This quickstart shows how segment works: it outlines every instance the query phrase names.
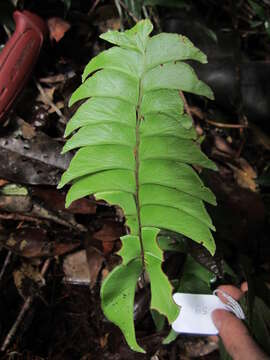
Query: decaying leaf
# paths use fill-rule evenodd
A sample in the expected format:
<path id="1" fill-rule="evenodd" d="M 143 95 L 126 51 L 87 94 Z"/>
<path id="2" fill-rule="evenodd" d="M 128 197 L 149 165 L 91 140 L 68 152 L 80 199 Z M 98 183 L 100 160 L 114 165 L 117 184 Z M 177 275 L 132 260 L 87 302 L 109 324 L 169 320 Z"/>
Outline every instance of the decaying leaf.
<path id="1" fill-rule="evenodd" d="M 39 184 L 48 185 L 56 185 L 58 182 L 62 171 L 68 167 L 72 155 L 67 155 L 61 156 L 61 144 L 57 141 L 53 139 L 41 132 L 37 132 L 34 137 L 26 139 L 23 136 L 22 130 L 18 122 L 14 130 L 0 137 L 0 173 L 2 178 L 18 183 L 35 185 Z M 8 162 L 9 166 L 5 166 Z"/>
<path id="2" fill-rule="evenodd" d="M 23 262 L 19 268 L 13 272 L 13 276 L 16 287 L 20 295 L 25 299 L 30 296 L 34 296 L 39 294 L 40 290 L 45 284 L 45 280 L 39 271 L 39 267 L 33 264 L 27 262 Z"/>
<path id="3" fill-rule="evenodd" d="M 231 165 L 233 164 L 227 164 L 233 169 L 234 173 L 234 176 L 239 186 L 246 188 L 254 192 L 258 191 L 257 190 L 257 186 L 256 182 L 257 174 L 253 167 L 243 158 L 238 158 L 237 161 L 238 167 Z"/>
<path id="4" fill-rule="evenodd" d="M 68 241 L 67 236 L 65 237 L 65 241 L 58 239 L 52 240 L 46 230 L 38 227 L 25 227 L 17 229 L 16 231 L 6 234 L 2 234 L 2 238 L 0 238 L 0 244 L 4 247 L 18 255 L 22 257 L 29 258 L 38 258 L 59 256 L 69 252 L 77 248 L 82 242 L 78 239 L 79 240 Z"/>
<path id="5" fill-rule="evenodd" d="M 104 220 L 103 224 L 101 229 L 95 232 L 93 236 L 94 239 L 106 242 L 113 242 L 119 239 L 123 235 L 124 231 L 122 224 L 116 223 L 118 222 L 108 220 Z"/>
<path id="6" fill-rule="evenodd" d="M 30 197 L 28 196 L 19 196 L 13 195 L 15 196 L 10 196 L 0 195 L 0 210 L 7 212 L 24 213 L 26 213 L 31 212 L 33 205 Z"/>
<path id="7" fill-rule="evenodd" d="M 55 41 L 58 42 L 63 38 L 66 32 L 70 29 L 71 25 L 66 21 L 61 18 L 57 17 L 52 17 L 47 20 L 47 23 L 49 30 L 50 39 Z"/>
<path id="8" fill-rule="evenodd" d="M 84 214 L 95 214 L 97 206 L 95 200 L 85 199 L 80 199 L 74 202 L 66 210 L 65 205 L 65 194 L 60 192 L 55 189 L 51 189 L 33 188 L 31 192 L 33 196 L 37 198 L 42 200 L 46 205 L 48 207 L 55 210 L 60 211 L 67 211 L 71 213 Z"/>
<path id="9" fill-rule="evenodd" d="M 74 284 L 77 285 L 89 285 L 90 283 L 90 278 L 89 269 L 87 263 L 87 259 L 86 252 L 85 250 L 81 250 L 78 252 L 76 252 L 69 255 L 65 257 L 63 265 L 63 268 L 65 275 L 64 281 L 68 283 Z"/>

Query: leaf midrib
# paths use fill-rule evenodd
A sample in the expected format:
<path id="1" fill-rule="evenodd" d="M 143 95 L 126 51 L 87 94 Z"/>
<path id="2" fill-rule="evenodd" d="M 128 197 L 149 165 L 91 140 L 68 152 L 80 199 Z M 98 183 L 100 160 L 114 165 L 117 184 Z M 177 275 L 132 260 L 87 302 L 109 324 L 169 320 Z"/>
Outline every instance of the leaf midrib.
<path id="1" fill-rule="evenodd" d="M 139 156 L 140 140 L 140 126 L 142 118 L 141 109 L 142 100 L 143 94 L 143 77 L 145 66 L 145 49 L 143 55 L 143 71 L 139 79 L 139 88 L 138 101 L 136 107 L 136 144 L 134 153 L 135 157 L 135 201 L 137 213 L 138 223 L 138 229 L 139 233 L 138 234 L 140 245 L 141 250 L 142 266 L 142 273 L 144 273 L 146 267 L 145 260 L 144 248 L 142 236 L 142 230 L 140 210 L 139 189 L 140 184 L 139 177 L 140 160 Z"/>

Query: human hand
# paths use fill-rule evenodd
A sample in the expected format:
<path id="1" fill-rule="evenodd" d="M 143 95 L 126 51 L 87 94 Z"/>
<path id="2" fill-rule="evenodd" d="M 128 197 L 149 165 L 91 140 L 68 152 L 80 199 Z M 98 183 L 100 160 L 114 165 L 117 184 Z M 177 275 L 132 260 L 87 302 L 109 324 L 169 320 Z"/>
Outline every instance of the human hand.
<path id="1" fill-rule="evenodd" d="M 218 310 L 213 311 L 212 316 L 213 321 L 215 325 L 219 331 L 219 335 L 221 338 L 226 349 L 231 356 L 235 360 L 269 360 L 269 358 L 258 346 L 249 334 L 249 333 L 244 323 L 230 312 L 225 310 L 218 309 Z M 233 298 L 238 301 L 243 297 L 244 293 L 248 290 L 247 284 L 246 282 L 241 285 L 241 290 L 231 285 L 223 285 L 218 288 L 223 291 L 229 295 Z M 218 293 L 219 298 L 226 304 L 226 300 L 223 298 L 221 293 Z"/>

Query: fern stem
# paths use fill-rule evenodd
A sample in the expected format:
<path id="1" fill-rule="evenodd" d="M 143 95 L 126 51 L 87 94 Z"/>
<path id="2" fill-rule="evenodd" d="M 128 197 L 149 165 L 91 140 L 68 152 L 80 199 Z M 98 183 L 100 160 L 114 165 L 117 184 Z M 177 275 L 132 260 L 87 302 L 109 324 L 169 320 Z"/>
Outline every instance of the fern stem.
<path id="1" fill-rule="evenodd" d="M 134 153 L 135 157 L 135 181 L 136 185 L 135 196 L 136 209 L 137 209 L 139 233 L 138 235 L 139 237 L 141 251 L 142 265 L 143 270 L 142 272 L 144 275 L 145 267 L 145 262 L 144 249 L 142 237 L 142 229 L 141 222 L 140 209 L 139 188 L 139 165 L 140 163 L 139 158 L 140 136 L 140 126 L 142 118 L 141 112 L 142 94 L 142 78 L 140 78 L 139 83 L 139 91 L 138 102 L 136 108 L 136 144 Z"/>

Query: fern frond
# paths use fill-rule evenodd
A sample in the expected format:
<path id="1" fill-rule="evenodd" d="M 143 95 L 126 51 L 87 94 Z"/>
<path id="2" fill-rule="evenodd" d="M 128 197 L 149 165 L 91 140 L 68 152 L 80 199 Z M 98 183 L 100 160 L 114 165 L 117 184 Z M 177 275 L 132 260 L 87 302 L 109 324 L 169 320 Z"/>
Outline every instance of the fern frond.
<path id="1" fill-rule="evenodd" d="M 119 254 L 123 259 L 122 264 L 114 269 L 103 282 L 101 291 L 102 305 L 105 315 L 121 328 L 130 347 L 137 351 L 144 352 L 136 341 L 133 319 L 133 307 L 136 284 L 143 272 L 147 272 L 150 280 L 151 290 L 151 307 L 167 317 L 170 323 L 178 316 L 178 309 L 171 298 L 172 288 L 161 267 L 163 255 L 156 241 L 160 228 L 180 233 L 203 245 L 213 254 L 215 250 L 215 246 L 211 231 L 215 229 L 202 201 L 215 205 L 215 197 L 211 191 L 204 186 L 192 165 L 197 165 L 214 170 L 216 165 L 204 155 L 195 142 L 196 136 L 191 119 L 184 112 L 183 104 L 178 91 L 184 91 L 214 99 L 212 92 L 208 86 L 199 80 L 190 66 L 182 60 L 195 60 L 206 64 L 206 56 L 186 38 L 175 34 L 164 33 L 151 37 L 152 23 L 145 19 L 129 30 L 122 33 L 110 31 L 100 37 L 117 46 L 103 52 L 90 61 L 83 74 L 83 84 L 74 92 L 69 105 L 86 98 L 66 127 L 66 137 L 77 131 L 66 143 L 62 152 L 78 149 L 67 171 L 63 174 L 59 188 L 72 181 L 66 200 L 67 206 L 73 201 L 87 195 L 93 194 L 96 198 L 121 207 L 125 213 L 129 234 L 121 238 L 123 245 Z"/>

